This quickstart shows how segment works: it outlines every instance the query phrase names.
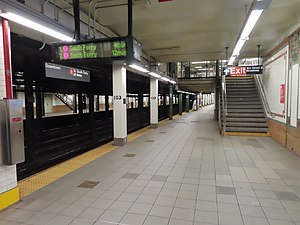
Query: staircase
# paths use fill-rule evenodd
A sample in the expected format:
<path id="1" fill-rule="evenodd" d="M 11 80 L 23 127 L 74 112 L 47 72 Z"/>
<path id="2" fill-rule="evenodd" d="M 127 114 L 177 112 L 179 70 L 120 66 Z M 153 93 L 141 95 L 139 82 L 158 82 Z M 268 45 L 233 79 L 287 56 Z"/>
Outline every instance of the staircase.
<path id="1" fill-rule="evenodd" d="M 262 134 L 268 134 L 268 127 L 266 123 L 265 114 L 260 100 L 258 91 L 256 87 L 255 81 L 253 77 L 226 77 L 227 114 L 226 117 L 226 130 L 225 134 L 229 134 L 233 132 L 243 133 Z"/>
<path id="2" fill-rule="evenodd" d="M 55 96 L 61 101 L 71 110 L 73 110 L 73 104 L 74 104 L 73 102 L 73 98 L 72 98 L 66 94 L 63 94 L 55 93 Z"/>

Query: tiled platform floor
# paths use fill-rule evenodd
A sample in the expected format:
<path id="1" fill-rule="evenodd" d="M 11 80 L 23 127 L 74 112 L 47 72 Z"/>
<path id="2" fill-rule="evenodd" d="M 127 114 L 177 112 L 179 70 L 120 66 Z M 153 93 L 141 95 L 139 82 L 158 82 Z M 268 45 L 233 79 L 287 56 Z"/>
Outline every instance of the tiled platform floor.
<path id="1" fill-rule="evenodd" d="M 0 212 L 0 225 L 30 224 L 35 225 L 47 224 L 56 225 L 84 225 L 88 224 L 103 225 L 121 224 L 134 225 L 206 225 L 210 224 L 231 225 L 300 225 L 300 159 L 293 153 L 285 149 L 267 137 L 258 138 L 248 137 L 223 137 L 219 135 L 217 123 L 212 120 L 213 108 L 211 106 L 186 115 L 178 119 L 168 123 L 129 143 L 125 146 L 102 157 L 27 197 L 21 202 L 6 210 Z M 76 187 L 86 180 L 101 182 L 92 189 Z M 127 153 L 136 155 L 132 157 L 122 157 Z"/>

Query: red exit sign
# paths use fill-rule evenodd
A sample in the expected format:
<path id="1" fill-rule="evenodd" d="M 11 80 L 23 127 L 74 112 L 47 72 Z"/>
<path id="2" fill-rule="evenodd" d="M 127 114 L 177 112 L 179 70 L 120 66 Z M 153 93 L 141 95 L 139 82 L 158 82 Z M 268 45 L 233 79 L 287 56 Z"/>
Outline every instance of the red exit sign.
<path id="1" fill-rule="evenodd" d="M 223 75 L 228 76 L 241 76 L 250 75 L 259 74 L 263 74 L 263 66 L 261 65 L 253 65 L 255 66 L 250 66 L 232 67 L 227 67 L 223 69 Z"/>
<path id="2" fill-rule="evenodd" d="M 168 2 L 173 0 L 158 0 L 158 2 Z"/>
<path id="3" fill-rule="evenodd" d="M 247 70 L 246 67 L 231 67 L 230 70 L 230 75 L 233 76 L 243 76 L 247 74 Z"/>

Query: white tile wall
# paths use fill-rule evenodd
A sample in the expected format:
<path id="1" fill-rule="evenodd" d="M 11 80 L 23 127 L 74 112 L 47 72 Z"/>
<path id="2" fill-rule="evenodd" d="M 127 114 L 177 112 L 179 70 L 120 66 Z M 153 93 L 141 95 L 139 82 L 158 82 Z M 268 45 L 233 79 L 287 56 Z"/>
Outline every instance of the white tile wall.
<path id="1" fill-rule="evenodd" d="M 14 166 L 1 166 L 0 164 L 0 194 L 5 192 L 17 186 L 16 168 L 15 164 Z M 3 42 L 2 23 L 1 18 L 0 20 L 0 96 L 1 100 L 5 95 L 5 84 L 4 69 Z"/>

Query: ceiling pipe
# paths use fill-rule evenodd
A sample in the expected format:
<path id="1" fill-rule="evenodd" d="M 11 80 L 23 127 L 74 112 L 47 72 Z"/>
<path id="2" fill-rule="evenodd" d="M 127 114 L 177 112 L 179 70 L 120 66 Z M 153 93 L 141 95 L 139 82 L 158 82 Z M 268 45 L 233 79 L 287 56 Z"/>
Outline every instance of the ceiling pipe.
<path id="1" fill-rule="evenodd" d="M 50 0 L 46 0 L 46 2 L 45 0 L 42 6 L 41 13 L 44 14 L 46 4 L 49 3 Z"/>
<path id="2" fill-rule="evenodd" d="M 97 10 L 103 8 L 107 8 L 119 6 L 126 5 L 128 4 L 118 4 L 107 6 L 103 6 L 101 7 L 97 6 L 101 3 L 106 2 L 111 2 L 111 0 L 103 0 L 99 2 L 96 2 L 95 6 L 94 4 L 93 13 L 93 35 L 95 39 L 96 33 L 96 18 Z"/>
<path id="3" fill-rule="evenodd" d="M 58 21 L 59 21 L 59 16 L 61 12 L 69 10 L 73 8 L 74 7 L 69 7 L 67 8 L 60 8 L 56 14 L 55 20 Z"/>
<path id="4" fill-rule="evenodd" d="M 93 35 L 95 39 L 96 23 L 96 15 L 98 10 L 100 9 L 109 8 L 123 6 L 128 4 L 116 4 L 114 5 L 104 6 L 98 7 L 94 7 L 94 11 L 93 26 Z"/>
<path id="5" fill-rule="evenodd" d="M 257 52 L 258 56 L 257 54 L 257 59 L 258 65 L 260 65 L 260 61 L 261 49 L 261 44 L 258 44 L 257 47 Z"/>
<path id="6" fill-rule="evenodd" d="M 90 23 L 91 13 L 91 6 L 94 4 L 93 8 L 95 8 L 95 6 L 99 3 L 107 2 L 111 2 L 111 0 L 94 0 L 90 1 L 90 2 L 88 6 L 88 34 L 90 37 L 90 28 L 92 28 Z M 95 21 L 95 15 L 93 15 L 93 21 Z M 94 22 L 94 26 L 95 28 L 95 24 Z M 95 12 L 95 9 L 94 10 Z"/>

